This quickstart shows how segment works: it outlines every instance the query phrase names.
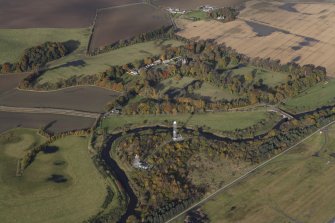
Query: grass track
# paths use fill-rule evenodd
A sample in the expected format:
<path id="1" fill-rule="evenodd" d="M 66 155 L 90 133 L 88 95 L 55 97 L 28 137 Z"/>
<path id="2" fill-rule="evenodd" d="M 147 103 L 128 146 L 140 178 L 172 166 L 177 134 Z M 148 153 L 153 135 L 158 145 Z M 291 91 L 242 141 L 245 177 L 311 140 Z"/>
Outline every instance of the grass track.
<path id="1" fill-rule="evenodd" d="M 87 149 L 88 138 L 69 136 L 55 142 L 52 146 L 56 146 L 59 150 L 53 153 L 39 153 L 33 163 L 26 170 L 23 177 L 15 177 L 16 161 L 16 157 L 10 157 L 6 151 L 11 150 L 16 147 L 12 142 L 7 143 L 2 141 L 0 169 L 0 210 L 1 222 L 7 223 L 12 222 L 82 222 L 99 211 L 106 195 L 106 186 L 104 180 L 95 168 L 89 156 Z M 58 184 L 49 179 L 53 174 L 62 179 L 67 179 L 63 182 Z M 14 130 L 14 134 L 23 135 L 28 133 L 19 133 L 23 130 Z M 15 142 L 22 144 L 28 143 L 25 137 L 22 137 L 23 141 Z M 35 134 L 29 130 L 31 135 Z"/>

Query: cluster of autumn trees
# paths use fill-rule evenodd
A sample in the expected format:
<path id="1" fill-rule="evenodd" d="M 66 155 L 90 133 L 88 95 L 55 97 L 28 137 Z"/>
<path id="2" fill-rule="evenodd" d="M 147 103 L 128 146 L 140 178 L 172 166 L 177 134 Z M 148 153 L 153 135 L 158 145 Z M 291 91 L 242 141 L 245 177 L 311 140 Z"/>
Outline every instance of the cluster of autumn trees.
<path id="1" fill-rule="evenodd" d="M 226 7 L 222 8 L 216 9 L 208 13 L 209 17 L 215 19 L 217 19 L 219 17 L 223 17 L 222 21 L 227 22 L 235 20 L 239 14 L 239 10 L 235 8 L 229 7 Z"/>
<path id="2" fill-rule="evenodd" d="M 117 41 L 117 42 L 110 44 L 112 45 L 105 46 L 91 50 L 92 51 L 88 53 L 92 56 L 107 52 L 123 47 L 135 44 L 153 40 L 168 38 L 172 38 L 174 35 L 175 29 L 173 25 L 168 25 L 170 26 L 162 26 L 161 28 L 148 32 L 137 35 L 128 39 L 122 40 L 122 39 Z"/>
<path id="3" fill-rule="evenodd" d="M 42 66 L 49 62 L 60 58 L 64 56 L 69 53 L 69 51 L 64 43 L 56 42 L 46 42 L 44 44 L 30 48 L 26 49 L 21 57 L 18 62 L 14 63 L 5 63 L 0 65 L 0 69 L 1 73 L 22 72 L 32 71 L 36 71 Z"/>
<path id="4" fill-rule="evenodd" d="M 328 123 L 335 120 L 335 106 L 330 106 L 307 113 L 299 115 L 294 119 L 285 121 L 275 128 L 265 134 L 251 138 L 232 139 L 228 138 L 223 138 L 198 131 L 184 130 L 183 135 L 186 139 L 181 142 L 163 144 L 171 137 L 170 132 L 163 128 L 162 129 L 156 128 L 149 132 L 147 130 L 143 132 L 139 131 L 134 133 L 133 129 L 130 134 L 117 141 L 116 153 L 120 160 L 131 165 L 136 154 L 140 155 L 141 159 L 152 167 L 146 171 L 136 170 L 136 174 L 132 174 L 130 177 L 134 191 L 138 197 L 139 205 L 143 218 L 144 222 L 163 222 L 173 215 L 170 214 L 180 211 L 186 207 L 187 201 L 192 198 L 199 198 L 207 191 L 207 187 L 200 184 L 194 184 L 189 175 L 195 167 L 188 165 L 189 161 L 194 154 L 208 154 L 214 163 L 216 157 L 253 163 L 259 163 L 273 156 L 295 144 L 295 143 L 318 129 Z M 186 201 L 185 205 L 178 206 L 181 210 L 175 211 L 176 203 Z"/>

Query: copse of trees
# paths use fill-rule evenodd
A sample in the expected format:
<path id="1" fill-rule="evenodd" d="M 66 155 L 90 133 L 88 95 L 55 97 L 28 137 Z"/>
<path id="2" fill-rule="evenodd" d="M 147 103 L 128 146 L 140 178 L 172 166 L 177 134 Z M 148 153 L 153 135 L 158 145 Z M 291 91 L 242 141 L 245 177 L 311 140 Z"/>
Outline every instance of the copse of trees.
<path id="1" fill-rule="evenodd" d="M 69 50 L 64 43 L 56 42 L 46 42 L 46 43 L 33 47 L 26 49 L 21 57 L 18 62 L 12 64 L 10 63 L 5 63 L 0 65 L 0 69 L 1 73 L 21 72 L 36 71 L 43 66 L 49 62 L 60 58 L 68 54 Z"/>
<path id="2" fill-rule="evenodd" d="M 235 8 L 229 7 L 226 7 L 222 8 L 216 9 L 208 13 L 209 17 L 214 19 L 221 18 L 220 20 L 224 22 L 229 22 L 235 20 L 239 14 L 239 10 Z"/>

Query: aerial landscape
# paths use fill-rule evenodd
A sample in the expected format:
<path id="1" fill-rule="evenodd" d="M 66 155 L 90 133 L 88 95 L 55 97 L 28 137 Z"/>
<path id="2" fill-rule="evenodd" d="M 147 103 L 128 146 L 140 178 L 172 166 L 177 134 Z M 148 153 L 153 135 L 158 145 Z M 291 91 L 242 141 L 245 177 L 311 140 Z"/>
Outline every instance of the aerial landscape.
<path id="1" fill-rule="evenodd" d="M 0 223 L 61 223 L 66 222 L 107 223 L 335 223 L 335 0 L 66 0 L 29 0 L 0 0 Z"/>

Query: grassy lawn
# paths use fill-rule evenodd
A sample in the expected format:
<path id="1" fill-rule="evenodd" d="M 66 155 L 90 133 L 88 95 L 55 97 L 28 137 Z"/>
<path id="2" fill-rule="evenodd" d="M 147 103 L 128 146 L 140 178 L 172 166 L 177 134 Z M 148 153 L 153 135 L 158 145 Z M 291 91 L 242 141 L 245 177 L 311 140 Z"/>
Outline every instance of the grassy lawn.
<path id="1" fill-rule="evenodd" d="M 311 88 L 297 96 L 293 98 L 288 99 L 283 106 L 283 108 L 295 113 L 312 110 L 325 105 L 334 104 L 335 102 L 335 81 L 331 79 L 327 84 L 323 83 L 318 84 L 318 85 Z"/>
<path id="2" fill-rule="evenodd" d="M 209 97 L 213 100 L 218 100 L 225 99 L 230 100 L 238 97 L 232 94 L 227 90 L 219 88 L 208 83 L 204 82 L 201 88 L 199 89 L 194 90 L 194 93 L 202 96 Z M 174 88 L 182 88 L 194 81 L 195 79 L 191 77 L 183 77 L 182 79 L 178 80 L 174 78 L 170 78 L 165 80 L 161 82 L 162 86 L 162 88 L 161 92 L 166 93 L 169 89 Z"/>
<path id="3" fill-rule="evenodd" d="M 246 112 L 240 111 L 232 112 L 228 112 L 208 113 L 191 115 L 191 114 L 163 115 L 137 115 L 127 116 L 123 115 L 117 116 L 112 116 L 103 120 L 101 128 L 106 128 L 110 131 L 114 130 L 128 124 L 137 125 L 164 124 L 165 120 L 172 124 L 173 121 L 176 121 L 180 123 L 180 125 L 185 124 L 189 127 L 204 126 L 211 128 L 212 130 L 223 131 L 232 131 L 238 129 L 243 129 L 253 125 L 263 120 L 268 120 L 268 112 L 264 110 L 257 110 L 255 111 L 250 111 Z M 273 127 L 269 125 L 269 129 Z"/>
<path id="4" fill-rule="evenodd" d="M 255 77 L 256 81 L 262 79 L 264 83 L 270 86 L 275 86 L 279 84 L 288 80 L 288 73 L 270 71 L 263 69 L 258 68 L 251 66 L 244 66 L 246 67 L 242 67 L 235 69 L 233 69 L 234 74 L 246 75 L 247 74 L 252 74 L 253 70 L 256 70 L 256 75 Z"/>
<path id="5" fill-rule="evenodd" d="M 207 13 L 202 11 L 203 10 L 195 10 L 190 12 L 189 12 L 182 16 L 183 18 L 190 19 L 203 20 L 208 19 L 208 17 Z"/>
<path id="6" fill-rule="evenodd" d="M 37 142 L 43 140 L 32 130 L 19 130 L 12 131 L 13 135 L 9 137 L 9 132 L 1 135 L 0 178 L 0 210 L 1 222 L 76 222 L 81 222 L 100 211 L 106 195 L 106 182 L 98 172 L 92 162 L 87 149 L 88 139 L 84 137 L 80 137 L 70 136 L 56 141 L 49 150 L 40 152 L 32 164 L 27 168 L 22 177 L 15 177 L 17 159 L 20 157 L 19 151 L 33 143 L 32 139 L 37 137 Z"/>
<path id="7" fill-rule="evenodd" d="M 87 44 L 89 35 L 89 28 L 73 29 L 69 29 L 53 28 L 55 29 L 47 28 L 33 28 L 31 29 L 0 29 L 0 63 L 9 62 L 16 62 L 20 57 L 23 53 L 25 49 L 41 44 L 47 41 L 51 41 L 64 42 L 70 40 L 78 40 L 81 44 L 80 48 L 86 49 Z"/>
<path id="8" fill-rule="evenodd" d="M 46 71 L 41 77 L 39 81 L 41 83 L 49 82 L 53 83 L 58 81 L 60 79 L 66 79 L 72 76 L 90 75 L 105 71 L 107 69 L 111 66 L 116 65 L 122 65 L 140 59 L 157 55 L 161 54 L 161 46 L 170 44 L 175 45 L 180 45 L 181 42 L 173 40 L 166 41 L 151 41 L 137 44 L 115 50 L 95 56 L 87 56 L 81 53 L 74 53 L 67 56 L 56 61 L 50 63 L 49 66 L 50 70 Z"/>
<path id="9" fill-rule="evenodd" d="M 331 127 L 328 132 L 315 135 L 307 141 L 288 153 L 276 159 L 247 178 L 204 204 L 202 208 L 207 214 L 212 222 L 246 222 L 250 223 L 282 222 L 329 222 L 334 217 L 335 209 L 335 200 L 333 195 L 335 192 L 335 178 L 333 177 L 335 173 L 335 158 L 329 155 L 335 153 L 335 128 Z M 313 156 L 316 152 L 320 152 L 320 157 Z M 328 133 L 328 137 L 324 136 Z"/>

